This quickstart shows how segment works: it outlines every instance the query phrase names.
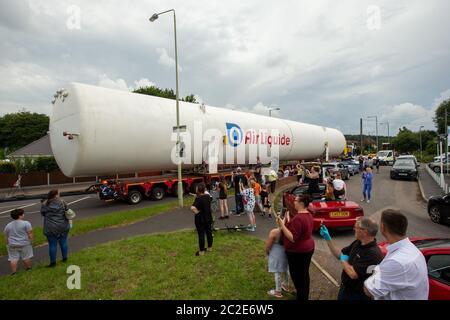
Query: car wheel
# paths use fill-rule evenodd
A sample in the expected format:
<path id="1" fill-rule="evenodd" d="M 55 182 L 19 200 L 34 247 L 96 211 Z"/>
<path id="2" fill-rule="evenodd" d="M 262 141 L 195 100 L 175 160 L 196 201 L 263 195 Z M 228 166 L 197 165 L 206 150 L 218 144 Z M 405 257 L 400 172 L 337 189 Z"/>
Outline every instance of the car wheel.
<path id="1" fill-rule="evenodd" d="M 432 206 L 429 211 L 429 215 L 432 222 L 440 224 L 441 222 L 442 224 L 442 216 L 438 207 L 439 206 Z"/>
<path id="2" fill-rule="evenodd" d="M 128 194 L 128 203 L 132 205 L 135 205 L 141 202 L 142 198 L 142 193 L 140 191 L 134 190 Z"/>
<path id="3" fill-rule="evenodd" d="M 154 187 L 151 192 L 151 195 L 152 199 L 157 200 L 162 200 L 164 198 L 165 194 L 165 190 L 161 187 Z"/>
<path id="4" fill-rule="evenodd" d="M 434 167 L 433 170 L 435 173 L 440 173 L 440 167 Z"/>

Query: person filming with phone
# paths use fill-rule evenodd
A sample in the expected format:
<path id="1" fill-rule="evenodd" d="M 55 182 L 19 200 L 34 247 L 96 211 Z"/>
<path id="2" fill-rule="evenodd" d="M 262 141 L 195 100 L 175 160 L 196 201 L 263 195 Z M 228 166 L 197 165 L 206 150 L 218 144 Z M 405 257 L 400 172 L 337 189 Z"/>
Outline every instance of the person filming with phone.
<path id="1" fill-rule="evenodd" d="M 310 282 L 309 269 L 312 256 L 314 252 L 315 244 L 312 237 L 313 225 L 313 218 L 311 214 L 307 209 L 310 202 L 310 196 L 306 194 L 296 197 L 294 202 L 296 213 L 289 221 L 285 221 L 276 213 L 276 222 L 282 233 L 283 237 L 283 243 L 286 253 L 291 277 L 297 292 L 297 300 L 309 300 Z"/>
<path id="2" fill-rule="evenodd" d="M 360 217 L 356 222 L 354 228 L 355 236 L 356 240 L 343 249 L 339 249 L 332 240 L 328 230 L 324 224 L 320 225 L 320 234 L 326 241 L 331 253 L 341 262 L 343 270 L 341 276 L 341 283 L 338 295 L 338 300 L 371 300 L 364 294 L 364 282 L 371 274 L 371 270 L 382 261 L 383 257 L 380 249 L 377 244 L 375 237 L 378 231 L 378 225 L 373 219 L 365 217 Z"/>

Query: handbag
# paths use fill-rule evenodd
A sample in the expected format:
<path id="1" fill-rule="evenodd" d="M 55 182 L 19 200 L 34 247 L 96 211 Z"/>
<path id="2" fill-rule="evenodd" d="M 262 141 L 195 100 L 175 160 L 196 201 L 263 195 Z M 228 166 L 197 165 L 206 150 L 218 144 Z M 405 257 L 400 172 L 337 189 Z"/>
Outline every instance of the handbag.
<path id="1" fill-rule="evenodd" d="M 65 212 L 65 216 L 68 220 L 72 220 L 76 217 L 76 213 L 71 209 L 67 209 Z"/>

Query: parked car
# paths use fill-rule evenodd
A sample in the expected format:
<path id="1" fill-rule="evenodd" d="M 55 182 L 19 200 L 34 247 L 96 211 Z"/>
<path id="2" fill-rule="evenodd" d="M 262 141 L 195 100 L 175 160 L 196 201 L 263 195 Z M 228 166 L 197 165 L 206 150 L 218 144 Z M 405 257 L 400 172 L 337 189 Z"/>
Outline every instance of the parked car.
<path id="1" fill-rule="evenodd" d="M 433 222 L 441 224 L 450 224 L 450 194 L 447 194 L 443 196 L 433 196 L 429 198 L 427 207 L 430 218 Z"/>
<path id="2" fill-rule="evenodd" d="M 397 161 L 399 159 L 411 159 L 417 164 L 415 165 L 419 165 L 419 164 L 415 156 L 413 155 L 401 155 L 397 157 Z"/>
<path id="3" fill-rule="evenodd" d="M 359 204 L 349 200 L 326 200 L 324 196 L 326 188 L 326 184 L 319 184 L 320 193 L 316 194 L 313 194 L 313 200 L 308 207 L 308 211 L 313 215 L 314 221 L 313 229 L 316 231 L 320 229 L 320 224 L 323 223 L 328 228 L 353 228 L 357 218 L 365 215 L 363 209 Z M 291 213 L 295 213 L 294 201 L 296 196 L 307 193 L 308 189 L 308 185 L 304 184 L 304 185 L 297 186 L 289 191 L 283 193 L 283 208 Z"/>
<path id="4" fill-rule="evenodd" d="M 332 173 L 340 172 L 343 180 L 347 180 L 350 179 L 350 174 L 349 170 L 344 164 L 337 162 L 332 162 L 328 163 L 323 163 L 322 166 L 323 170 L 327 170 L 331 173 L 334 174 Z"/>
<path id="5" fill-rule="evenodd" d="M 391 179 L 402 178 L 406 178 L 410 179 L 417 180 L 418 176 L 418 173 L 417 166 L 413 159 L 406 158 L 408 159 L 397 159 L 391 169 L 390 173 L 390 177 Z"/>
<path id="6" fill-rule="evenodd" d="M 344 160 L 340 162 L 347 168 L 349 172 L 352 176 L 358 173 L 359 173 L 359 162 L 354 160 Z"/>
<path id="7" fill-rule="evenodd" d="M 446 238 L 410 238 L 411 242 L 421 251 L 424 256 L 427 263 L 429 286 L 429 300 L 450 300 L 450 239 Z M 387 246 L 390 244 L 385 241 L 378 244 L 384 256 L 387 254 Z"/>
<path id="8" fill-rule="evenodd" d="M 428 164 L 428 167 L 436 173 L 440 173 L 441 171 L 440 165 L 441 165 L 440 161 L 436 161 L 438 162 L 433 162 Z M 446 173 L 448 171 L 450 171 L 450 163 L 447 170 L 447 161 L 444 160 L 443 163 L 443 172 Z"/>

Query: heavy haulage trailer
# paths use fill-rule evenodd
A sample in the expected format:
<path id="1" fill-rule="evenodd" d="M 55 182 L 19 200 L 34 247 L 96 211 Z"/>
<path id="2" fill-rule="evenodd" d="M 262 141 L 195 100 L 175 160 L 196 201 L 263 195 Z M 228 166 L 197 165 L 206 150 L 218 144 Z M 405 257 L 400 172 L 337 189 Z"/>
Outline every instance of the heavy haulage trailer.
<path id="1" fill-rule="evenodd" d="M 59 167 L 66 176 L 80 176 L 114 174 L 159 170 L 174 170 L 178 165 L 173 161 L 175 152 L 174 127 L 176 116 L 175 100 L 76 83 L 70 83 L 67 88 L 58 90 L 54 96 L 52 112 L 50 118 L 49 134 L 52 150 Z M 223 163 L 227 166 L 246 166 L 256 163 L 256 154 L 250 150 L 270 150 L 271 158 L 277 162 L 305 159 L 316 159 L 325 155 L 339 156 L 347 144 L 342 133 L 336 129 L 249 113 L 180 101 L 179 110 L 181 124 L 185 131 L 193 133 L 192 140 L 183 141 L 185 147 L 183 163 L 183 169 L 188 170 L 196 167 L 206 158 L 202 151 L 208 148 L 210 141 L 203 136 L 200 140 L 200 147 L 195 139 L 195 131 L 200 127 L 205 133 L 212 129 L 221 136 L 218 154 L 218 166 Z M 115 197 L 137 204 L 145 197 L 161 199 L 167 194 L 177 195 L 177 177 L 155 177 L 139 181 L 117 182 L 114 187 Z M 219 173 L 213 169 L 207 174 L 189 174 L 184 176 L 182 180 L 185 192 L 193 192 L 197 184 L 201 182 L 209 183 L 218 180 L 221 173 L 231 182 L 231 171 Z M 274 147 L 277 152 L 275 156 L 271 153 Z M 244 149 L 244 157 L 239 152 Z"/>

